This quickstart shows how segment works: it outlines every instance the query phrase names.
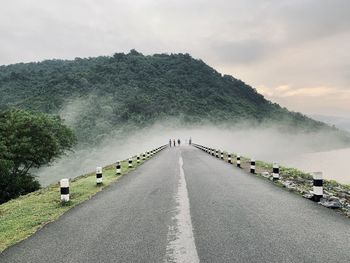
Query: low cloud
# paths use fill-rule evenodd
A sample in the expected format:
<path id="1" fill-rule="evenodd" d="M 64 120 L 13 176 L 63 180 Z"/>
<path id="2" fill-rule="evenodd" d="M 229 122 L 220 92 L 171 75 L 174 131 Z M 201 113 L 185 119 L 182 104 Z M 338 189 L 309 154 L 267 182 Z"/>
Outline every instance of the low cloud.
<path id="1" fill-rule="evenodd" d="M 244 122 L 219 126 L 208 125 L 192 126 L 182 126 L 175 120 L 170 120 L 166 122 L 158 122 L 151 127 L 139 130 L 131 134 L 123 135 L 110 136 L 99 145 L 91 145 L 77 151 L 57 161 L 51 166 L 42 168 L 36 173 L 42 185 L 46 185 L 57 182 L 64 177 L 75 177 L 79 175 L 93 171 L 96 166 L 102 166 L 112 164 L 118 160 L 122 160 L 164 144 L 168 144 L 169 139 L 180 139 L 183 145 L 187 144 L 190 136 L 194 142 L 218 149 L 222 149 L 250 157 L 271 162 L 276 161 L 282 163 L 290 158 L 293 158 L 303 153 L 307 153 L 320 150 L 338 148 L 343 147 L 343 142 L 339 141 L 335 136 L 331 136 L 328 132 L 321 131 L 310 133 L 288 133 L 279 129 L 279 125 L 269 124 L 264 123 L 260 126 L 252 125 L 248 122 Z"/>

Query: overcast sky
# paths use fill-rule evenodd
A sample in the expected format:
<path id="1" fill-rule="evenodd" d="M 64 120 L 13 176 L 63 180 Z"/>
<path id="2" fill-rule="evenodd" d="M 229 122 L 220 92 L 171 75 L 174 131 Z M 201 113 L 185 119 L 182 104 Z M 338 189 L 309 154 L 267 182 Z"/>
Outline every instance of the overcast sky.
<path id="1" fill-rule="evenodd" d="M 233 75 L 254 87 L 267 98 L 290 109 L 310 114 L 350 116 L 350 0 L 201 0 L 134 0 L 130 1 L 104 0 L 1 0 L 0 13 L 0 64 L 10 64 L 20 62 L 39 61 L 44 59 L 85 57 L 103 55 L 111 55 L 116 52 L 127 52 L 133 48 L 145 54 L 162 53 L 189 53 L 196 58 L 200 58 L 220 72 Z"/>

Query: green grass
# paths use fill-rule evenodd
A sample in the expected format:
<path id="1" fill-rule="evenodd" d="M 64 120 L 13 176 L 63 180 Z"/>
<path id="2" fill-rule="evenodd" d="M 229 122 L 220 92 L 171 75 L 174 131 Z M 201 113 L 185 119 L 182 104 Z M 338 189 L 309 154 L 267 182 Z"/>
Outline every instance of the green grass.
<path id="1" fill-rule="evenodd" d="M 64 204 L 60 202 L 59 184 L 55 184 L 0 205 L 0 252 L 12 245 L 28 237 L 44 226 L 44 225 L 57 219 L 68 210 L 88 199 L 104 188 L 117 180 L 123 175 L 126 174 L 143 163 L 140 159 L 140 164 L 136 164 L 136 161 L 133 162 L 134 168 L 128 169 L 127 161 L 121 162 L 122 170 L 122 175 L 116 176 L 114 166 L 108 166 L 103 168 L 103 184 L 99 186 L 96 185 L 96 180 L 95 173 L 90 173 L 71 180 L 70 185 L 70 201 Z"/>

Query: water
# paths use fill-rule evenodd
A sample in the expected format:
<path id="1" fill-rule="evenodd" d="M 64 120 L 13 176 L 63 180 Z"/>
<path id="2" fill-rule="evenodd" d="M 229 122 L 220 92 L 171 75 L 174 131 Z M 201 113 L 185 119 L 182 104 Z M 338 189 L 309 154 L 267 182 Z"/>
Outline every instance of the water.
<path id="1" fill-rule="evenodd" d="M 346 149 L 335 150 L 322 152 L 310 153 L 303 154 L 293 157 L 283 158 L 279 158 L 279 162 L 283 165 L 297 168 L 304 171 L 309 172 L 322 171 L 325 179 L 332 179 L 337 181 L 341 183 L 350 184 L 350 174 L 349 170 L 350 152 L 350 148 L 344 148 Z"/>

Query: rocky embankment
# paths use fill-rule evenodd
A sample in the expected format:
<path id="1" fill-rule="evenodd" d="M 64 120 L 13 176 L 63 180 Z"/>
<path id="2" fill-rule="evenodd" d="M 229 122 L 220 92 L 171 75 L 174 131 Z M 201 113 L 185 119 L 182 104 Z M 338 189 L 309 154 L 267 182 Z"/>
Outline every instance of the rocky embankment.
<path id="1" fill-rule="evenodd" d="M 313 175 L 293 168 L 283 167 L 279 167 L 279 180 L 273 180 L 273 164 L 261 161 L 255 161 L 255 175 L 269 180 L 278 186 L 283 187 L 304 197 L 305 198 L 312 200 L 314 199 L 313 188 Z M 323 196 L 318 203 L 323 206 L 331 209 L 335 209 L 350 218 L 350 185 L 341 184 L 333 180 L 323 180 Z M 228 162 L 228 155 L 230 156 L 232 165 L 237 165 L 237 155 L 233 153 L 229 154 L 228 152 L 196 144 L 192 144 L 196 147 L 216 157 Z M 240 156 L 240 167 L 249 173 L 251 169 L 251 159 L 245 156 Z"/>
<path id="2" fill-rule="evenodd" d="M 328 208 L 336 209 L 350 218 L 350 185 L 341 184 L 333 180 L 323 180 L 323 197 L 318 203 Z M 313 175 L 293 168 L 280 167 L 280 173 L 279 180 L 273 182 L 277 185 L 299 194 L 308 199 L 312 199 L 313 195 Z M 272 164 L 260 161 L 256 161 L 256 175 L 260 176 L 272 181 Z M 246 157 L 242 158 L 241 167 L 248 172 L 250 172 L 250 159 Z"/>

